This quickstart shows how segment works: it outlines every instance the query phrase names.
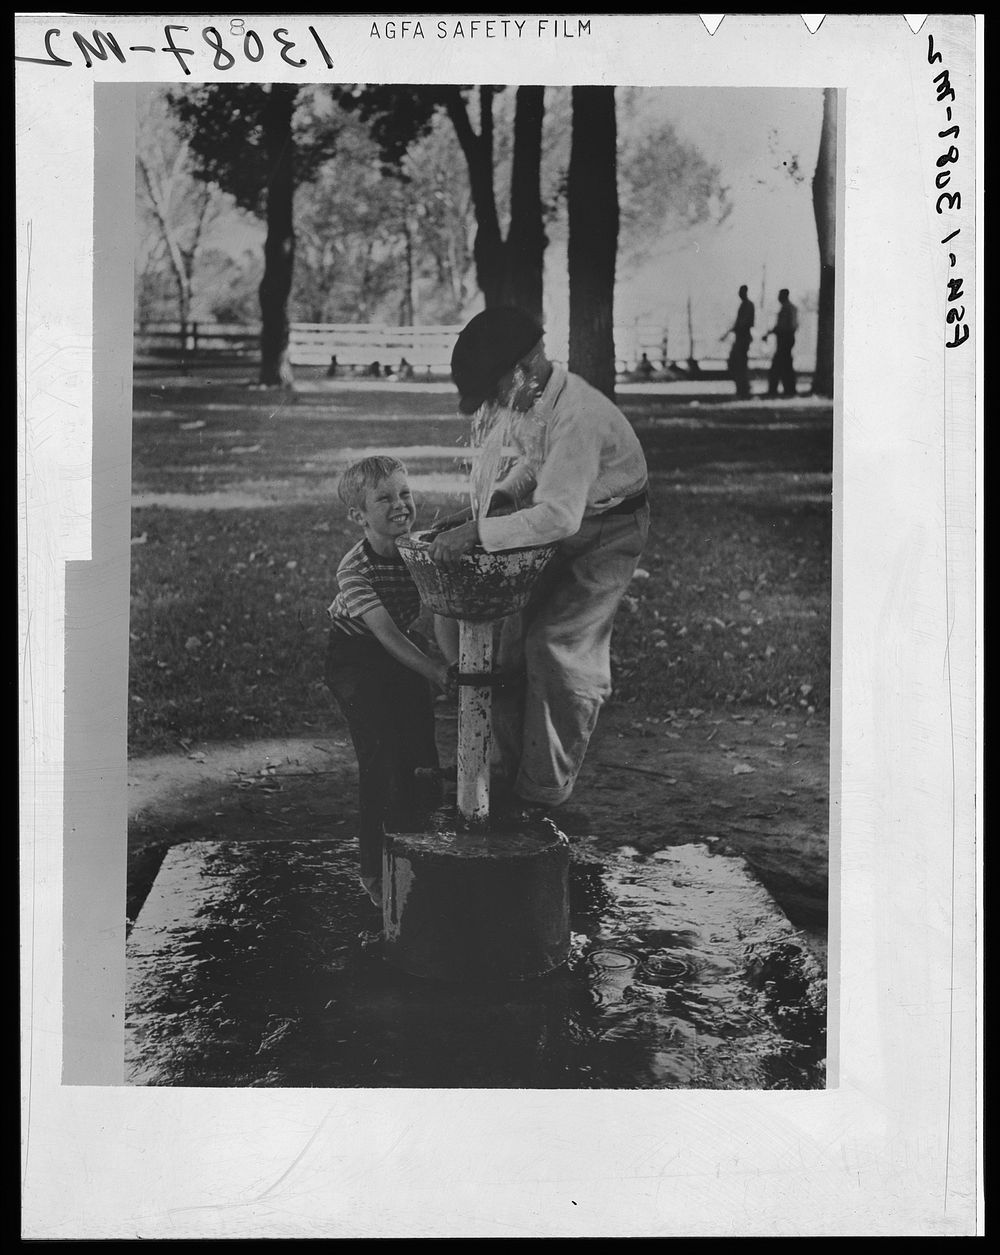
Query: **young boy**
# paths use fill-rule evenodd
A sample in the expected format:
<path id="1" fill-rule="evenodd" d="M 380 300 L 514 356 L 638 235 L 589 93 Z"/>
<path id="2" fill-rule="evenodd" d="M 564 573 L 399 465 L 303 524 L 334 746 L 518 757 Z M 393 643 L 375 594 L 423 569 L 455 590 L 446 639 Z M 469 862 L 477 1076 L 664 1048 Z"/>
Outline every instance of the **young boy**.
<path id="1" fill-rule="evenodd" d="M 338 594 L 328 609 L 331 621 L 324 677 L 347 721 L 359 763 L 360 878 L 374 904 L 380 906 L 383 841 L 387 820 L 403 822 L 419 806 L 414 774 L 421 768 L 438 771 L 431 684 L 448 692 L 451 684 L 448 664 L 425 654 L 426 641 L 413 630 L 421 608 L 419 593 L 396 547 L 397 539 L 410 533 L 416 512 L 404 465 L 392 456 L 370 456 L 346 468 L 337 487 L 350 519 L 362 527 L 365 535 L 344 556 L 337 569 Z"/>

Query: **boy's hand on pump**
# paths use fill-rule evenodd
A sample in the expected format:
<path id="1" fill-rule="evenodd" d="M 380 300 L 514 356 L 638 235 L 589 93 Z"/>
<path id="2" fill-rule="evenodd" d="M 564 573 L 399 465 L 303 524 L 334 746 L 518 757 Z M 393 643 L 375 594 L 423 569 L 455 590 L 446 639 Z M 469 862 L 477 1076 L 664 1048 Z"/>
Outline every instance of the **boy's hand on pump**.
<path id="1" fill-rule="evenodd" d="M 442 662 L 437 664 L 435 670 L 434 681 L 446 696 L 451 697 L 457 693 L 457 677 L 458 671 L 457 664 L 449 664 Z"/>

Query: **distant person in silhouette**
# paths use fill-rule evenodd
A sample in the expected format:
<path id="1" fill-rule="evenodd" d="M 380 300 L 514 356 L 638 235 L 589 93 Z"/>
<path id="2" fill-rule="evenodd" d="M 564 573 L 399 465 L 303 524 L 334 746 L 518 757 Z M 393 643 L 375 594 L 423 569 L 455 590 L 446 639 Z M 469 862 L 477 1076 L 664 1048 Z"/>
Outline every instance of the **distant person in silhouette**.
<path id="1" fill-rule="evenodd" d="M 336 378 L 339 370 L 338 360 L 336 355 L 332 355 L 326 373 L 326 378 Z"/>
<path id="2" fill-rule="evenodd" d="M 751 332 L 755 319 L 755 306 L 748 296 L 747 285 L 742 285 L 738 292 L 740 302 L 734 323 L 719 339 L 723 340 L 732 334 L 733 342 L 729 353 L 727 365 L 730 376 L 734 383 L 738 400 L 750 397 L 750 390 L 747 359 L 752 337 Z"/>
<path id="3" fill-rule="evenodd" d="M 382 378 L 382 368 L 381 364 L 377 359 L 369 364 L 364 373 L 366 377 L 375 378 Z"/>
<path id="4" fill-rule="evenodd" d="M 767 396 L 773 398 L 779 396 L 779 386 L 785 396 L 796 396 L 796 374 L 794 369 L 792 352 L 798 327 L 798 310 L 789 298 L 789 291 L 783 288 L 778 294 L 779 310 L 774 326 L 764 335 L 765 340 L 773 334 L 776 342 L 775 352 L 769 372 Z"/>
<path id="5" fill-rule="evenodd" d="M 414 371 L 412 366 L 404 356 L 400 361 L 396 374 L 398 379 L 404 381 L 413 379 L 414 375 Z"/>
<path id="6" fill-rule="evenodd" d="M 636 372 L 644 379 L 648 380 L 656 370 L 650 361 L 646 352 L 643 352 L 636 366 Z"/>

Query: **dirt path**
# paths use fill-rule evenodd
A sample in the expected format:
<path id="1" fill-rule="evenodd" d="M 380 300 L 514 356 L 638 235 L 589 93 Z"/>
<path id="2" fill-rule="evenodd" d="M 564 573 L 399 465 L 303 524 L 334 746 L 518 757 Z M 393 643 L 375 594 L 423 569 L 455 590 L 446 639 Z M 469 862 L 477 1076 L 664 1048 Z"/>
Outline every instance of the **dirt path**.
<path id="1" fill-rule="evenodd" d="M 629 846 L 646 853 L 693 841 L 704 841 L 717 851 L 741 854 L 793 923 L 808 935 L 817 953 L 825 953 L 828 871 L 828 731 L 818 717 L 770 710 L 690 711 L 684 717 L 636 719 L 629 707 L 611 705 L 603 712 L 574 800 L 558 817 L 569 836 L 592 836 L 606 848 Z M 177 754 L 137 758 L 130 763 L 128 916 L 134 919 L 168 847 L 181 841 L 208 839 L 353 838 L 356 781 L 353 751 L 346 737 L 336 736 L 183 747 Z M 439 742 L 444 762 L 454 762 L 455 710 L 442 706 L 438 712 Z"/>

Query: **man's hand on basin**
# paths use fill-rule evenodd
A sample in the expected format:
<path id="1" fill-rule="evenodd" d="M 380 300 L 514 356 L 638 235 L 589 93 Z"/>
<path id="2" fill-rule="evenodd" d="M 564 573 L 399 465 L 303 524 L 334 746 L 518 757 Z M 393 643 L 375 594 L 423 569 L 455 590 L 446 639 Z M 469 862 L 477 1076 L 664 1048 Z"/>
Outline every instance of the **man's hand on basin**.
<path id="1" fill-rule="evenodd" d="M 470 551 L 478 542 L 478 524 L 474 519 L 460 526 L 437 535 L 431 542 L 427 552 L 433 562 L 447 569 L 453 569 L 458 566 L 461 556 Z"/>

